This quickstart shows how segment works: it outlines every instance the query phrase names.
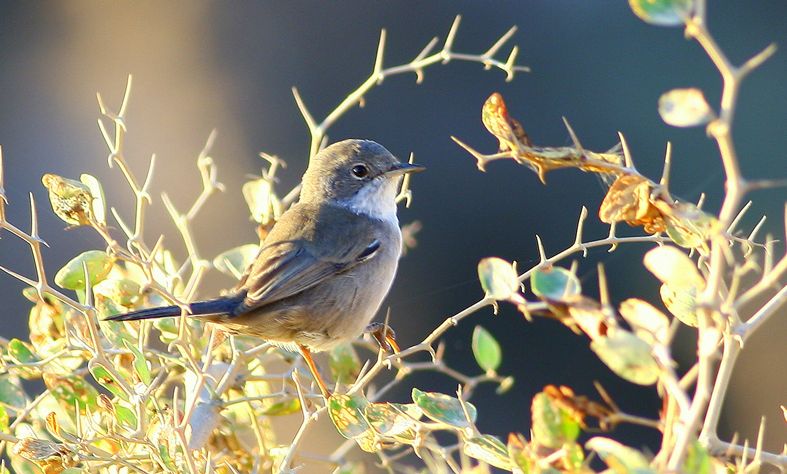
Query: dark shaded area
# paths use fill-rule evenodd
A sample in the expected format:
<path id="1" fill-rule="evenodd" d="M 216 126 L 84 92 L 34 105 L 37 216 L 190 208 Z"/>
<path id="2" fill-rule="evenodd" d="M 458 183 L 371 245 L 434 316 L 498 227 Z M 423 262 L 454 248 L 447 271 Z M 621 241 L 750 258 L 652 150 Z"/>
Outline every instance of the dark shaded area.
<path id="1" fill-rule="evenodd" d="M 31 191 L 39 203 L 42 236 L 53 246 L 45 252 L 51 274 L 78 252 L 101 245 L 97 237 L 83 228 L 62 233 L 63 224 L 49 211 L 40 176 L 47 171 L 73 177 L 88 171 L 99 178 L 122 215 L 131 215 L 132 201 L 119 172 L 106 168 L 106 150 L 96 127 L 95 91 L 102 91 L 110 104 L 118 104 L 128 72 L 136 76 L 129 115 L 128 159 L 139 176 L 143 174 L 151 152 L 160 156 L 153 192 L 167 191 L 181 210 L 200 192 L 195 159 L 212 127 L 220 134 L 213 153 L 228 192 L 212 199 L 193 228 L 204 257 L 255 239 L 240 191 L 245 175 L 260 170 L 259 150 L 277 154 L 289 161 L 279 189 L 287 190 L 297 183 L 306 164 L 309 137 L 289 90 L 296 85 L 314 116 L 320 119 L 371 72 L 380 27 L 388 28 L 387 66 L 411 60 L 434 35 L 444 38 L 456 13 L 465 15 L 454 48 L 460 52 L 482 52 L 513 24 L 520 28 L 511 43 L 521 45 L 520 59 L 534 71 L 505 84 L 501 71 L 484 71 L 479 64 L 457 63 L 426 69 L 424 83 L 416 87 L 413 75 L 391 77 L 367 96 L 365 108 L 352 110 L 328 133 L 333 140 L 351 137 L 375 139 L 403 158 L 412 150 L 429 171 L 413 179 L 414 205 L 400 213 L 402 222 L 423 221 L 418 247 L 404 259 L 389 301 L 393 324 L 403 345 L 413 345 L 442 320 L 483 296 L 475 275 L 478 259 L 491 255 L 518 261 L 520 270 L 538 262 L 534 234 L 540 234 L 550 255 L 571 244 L 581 205 L 590 209 L 586 238 L 604 237 L 606 230 L 594 217 L 604 193 L 594 177 L 568 170 L 549 174 L 545 188 L 531 171 L 508 162 L 492 163 L 485 175 L 477 171 L 474 160 L 448 138 L 453 134 L 482 151 L 494 152 L 496 142 L 480 124 L 480 106 L 491 92 L 500 91 L 535 143 L 556 146 L 570 144 L 560 116 L 568 117 L 586 148 L 602 151 L 616 143 L 618 130 L 625 133 L 638 167 L 648 176 L 659 177 L 666 140 L 673 141 L 673 190 L 691 201 L 706 191 L 708 209 L 717 210 L 723 193 L 723 175 L 715 145 L 700 129 L 675 129 L 662 123 L 655 108 L 660 93 L 674 87 L 700 86 L 711 104 L 718 104 L 722 82 L 698 45 L 685 40 L 680 29 L 656 28 L 640 22 L 623 2 L 604 1 L 448 2 L 262 2 L 237 4 L 184 2 L 126 2 L 4 3 L 0 10 L 0 143 L 3 147 L 10 220 L 25 228 L 29 219 L 27 193 Z M 496 397 L 492 387 L 480 387 L 474 400 L 480 408 L 479 428 L 497 435 L 529 430 L 529 399 L 546 384 L 570 384 L 577 393 L 595 394 L 591 381 L 599 379 L 624 410 L 653 418 L 661 406 L 652 388 L 632 386 L 611 374 L 589 350 L 587 342 L 551 320 L 529 323 L 506 304 L 496 318 L 486 309 L 447 334 L 448 361 L 462 371 L 477 373 L 469 345 L 474 324 L 482 324 L 500 339 L 505 357 L 500 373 L 516 375 L 517 383 L 509 393 Z M 785 378 L 771 372 L 787 358 L 783 341 L 787 320 L 783 311 L 744 349 L 727 404 L 722 435 L 755 438 L 760 416 L 769 417 L 766 445 L 778 450 L 787 436 L 778 406 L 787 390 Z M 743 84 L 734 135 L 746 177 L 785 177 L 784 149 L 787 60 L 782 50 Z M 777 0 L 751 2 L 724 0 L 710 4 L 710 28 L 733 61 L 740 62 L 772 42 L 787 45 L 787 3 Z M 647 246 L 631 246 L 609 254 L 599 248 L 579 263 L 589 294 L 595 294 L 597 261 L 605 263 L 616 302 L 636 294 L 658 302 L 658 284 L 639 264 Z M 22 286 L 8 276 L 0 276 L 0 311 L 4 337 L 25 337 L 28 305 L 19 294 Z M 751 228 L 762 213 L 770 216 L 766 229 L 781 237 L 785 191 L 760 191 L 743 228 Z M 25 246 L 2 234 L 0 264 L 32 275 L 32 263 Z M 151 242 L 164 231 L 169 246 L 184 255 L 178 236 L 159 202 L 152 210 L 146 238 Z M 657 450 L 656 437 L 644 429 L 620 428 L 619 440 Z M 417 374 L 409 383 L 425 390 L 455 391 L 454 382 L 429 374 Z M 686 330 L 675 353 L 685 361 L 693 358 L 693 341 Z M 214 272 L 201 295 L 209 296 L 232 282 Z M 390 398 L 403 401 L 410 396 L 407 383 Z"/>

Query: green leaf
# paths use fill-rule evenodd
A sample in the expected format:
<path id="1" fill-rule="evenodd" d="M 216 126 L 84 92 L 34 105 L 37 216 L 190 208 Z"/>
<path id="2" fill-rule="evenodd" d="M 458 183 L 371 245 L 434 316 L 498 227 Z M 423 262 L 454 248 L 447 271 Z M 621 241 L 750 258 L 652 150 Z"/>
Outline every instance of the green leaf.
<path id="1" fill-rule="evenodd" d="M 672 206 L 672 213 L 665 215 L 666 231 L 673 242 L 682 247 L 687 248 L 695 248 L 706 247 L 705 243 L 719 228 L 719 223 L 716 217 L 703 211 L 693 204 L 689 203 L 677 203 Z"/>
<path id="2" fill-rule="evenodd" d="M 537 463 L 535 456 L 531 452 L 531 448 L 524 436 L 520 433 L 510 433 L 508 438 L 507 447 L 507 451 L 509 455 L 509 460 L 514 469 L 515 473 L 517 468 L 523 474 L 533 474 L 542 471 L 536 469 Z"/>
<path id="3" fill-rule="evenodd" d="M 619 311 L 622 316 L 632 328 L 637 336 L 649 343 L 655 342 L 662 343 L 667 343 L 669 327 L 669 319 L 660 311 L 645 301 L 633 297 L 622 302 L 620 306 Z"/>
<path id="4" fill-rule="evenodd" d="M 698 441 L 694 441 L 689 447 L 683 467 L 683 472 L 695 474 L 711 474 L 713 471 L 712 460 L 707 450 Z"/>
<path id="5" fill-rule="evenodd" d="M 533 293 L 543 299 L 560 302 L 568 302 L 581 293 L 581 286 L 577 277 L 569 271 L 560 267 L 550 267 L 536 269 L 531 276 L 531 286 Z"/>
<path id="6" fill-rule="evenodd" d="M 151 383 L 152 379 L 148 365 L 148 363 L 143 353 L 133 344 L 127 340 L 123 340 L 125 347 L 133 354 L 134 358 L 133 365 L 135 373 L 139 376 L 140 381 L 147 386 Z"/>
<path id="7" fill-rule="evenodd" d="M 27 398 L 25 393 L 18 378 L 12 375 L 4 374 L 0 376 L 0 402 L 15 409 L 20 410 L 26 406 L 27 402 Z"/>
<path id="8" fill-rule="evenodd" d="M 0 405 L 0 432 L 5 433 L 9 433 L 9 416 L 4 406 Z"/>
<path id="9" fill-rule="evenodd" d="M 581 472 L 581 469 L 585 461 L 585 457 L 584 452 L 581 446 L 575 442 L 570 442 L 563 445 L 564 454 L 563 459 L 566 466 L 570 472 Z"/>
<path id="10" fill-rule="evenodd" d="M 232 277 L 237 279 L 241 277 L 251 263 L 252 263 L 259 252 L 260 247 L 256 244 L 246 244 L 226 251 L 220 254 L 213 259 L 213 264 L 216 269 Z"/>
<path id="11" fill-rule="evenodd" d="M 159 318 L 161 319 L 154 319 L 153 326 L 160 331 L 160 338 L 163 343 L 167 344 L 176 338 L 178 333 L 178 325 L 179 323 L 178 318 Z"/>
<path id="12" fill-rule="evenodd" d="M 645 266 L 650 271 L 663 283 L 669 284 L 673 288 L 691 287 L 700 288 L 704 288 L 705 282 L 699 273 L 694 262 L 682 251 L 672 246 L 659 246 L 647 252 L 643 260 Z"/>
<path id="13" fill-rule="evenodd" d="M 693 0 L 629 0 L 629 4 L 634 13 L 641 19 L 646 22 L 658 26 L 680 26 L 691 15 Z"/>
<path id="14" fill-rule="evenodd" d="M 408 440 L 414 440 L 417 427 L 416 421 L 421 417 L 422 413 L 421 409 L 417 406 L 413 404 L 379 403 L 369 403 L 364 410 L 364 416 L 374 430 L 381 435 L 387 437 L 399 437 L 403 435 L 404 439 Z"/>
<path id="15" fill-rule="evenodd" d="M 35 363 L 40 361 L 40 358 L 34 354 L 33 349 L 30 344 L 15 338 L 8 342 L 8 353 L 12 360 L 18 363 L 23 364 Z"/>
<path id="16" fill-rule="evenodd" d="M 36 464 L 30 461 L 19 455 L 11 453 L 8 455 L 11 462 L 11 465 L 15 474 L 42 474 L 43 472 Z"/>
<path id="17" fill-rule="evenodd" d="M 114 404 L 115 419 L 121 424 L 132 428 L 136 428 L 137 424 L 137 419 L 136 415 L 132 409 L 128 407 L 118 404 Z"/>
<path id="18" fill-rule="evenodd" d="M 480 435 L 465 440 L 463 447 L 463 451 L 466 455 L 496 467 L 507 470 L 511 470 L 512 466 L 506 446 L 499 440 L 493 436 L 489 435 Z"/>
<path id="19" fill-rule="evenodd" d="M 95 219 L 92 208 L 92 202 L 94 198 L 89 187 L 83 183 L 78 181 L 69 179 L 53 174 L 45 174 L 42 178 L 42 184 L 49 190 L 49 199 L 54 213 L 65 222 L 72 225 L 90 225 Z"/>
<path id="20" fill-rule="evenodd" d="M 300 400 L 295 397 L 291 398 L 269 404 L 264 406 L 260 413 L 266 416 L 281 416 L 291 414 L 301 410 Z"/>
<path id="21" fill-rule="evenodd" d="M 275 217 L 275 209 L 278 204 L 273 193 L 273 184 L 271 180 L 262 177 L 245 183 L 242 187 L 242 192 L 250 211 L 252 219 L 257 222 L 263 224 L 267 224 Z"/>
<path id="22" fill-rule="evenodd" d="M 660 371 L 659 367 L 651 353 L 651 348 L 649 344 L 632 333 L 624 330 L 617 330 L 604 337 L 598 338 L 591 342 L 591 348 L 604 363 L 614 372 L 621 377 L 633 383 L 644 385 L 654 384 L 658 379 Z"/>
<path id="23" fill-rule="evenodd" d="M 128 394 L 123 389 L 119 382 L 105 367 L 98 363 L 93 363 L 89 368 L 92 375 L 97 382 L 113 394 L 123 400 L 129 401 Z"/>
<path id="24" fill-rule="evenodd" d="M 359 437 L 372 428 L 364 417 L 364 410 L 369 403 L 367 399 L 362 396 L 354 395 L 333 394 L 328 401 L 328 409 L 329 415 L 334 424 L 341 435 L 349 439 Z"/>
<path id="25" fill-rule="evenodd" d="M 466 428 L 471 426 L 475 422 L 477 414 L 476 408 L 470 402 L 462 402 L 456 398 L 444 394 L 432 392 L 425 392 L 413 387 L 412 394 L 412 398 L 415 403 L 423 412 L 426 416 L 434 421 L 459 428 Z M 463 403 L 466 408 L 467 412 L 470 419 L 468 420 L 462 407 Z"/>
<path id="26" fill-rule="evenodd" d="M 489 257 L 481 260 L 478 265 L 478 273 L 481 285 L 487 296 L 497 300 L 506 300 L 510 298 L 519 291 L 520 285 L 514 265 L 500 258 L 494 257 Z"/>
<path id="27" fill-rule="evenodd" d="M 698 320 L 696 302 L 699 289 L 695 287 L 681 287 L 677 291 L 667 284 L 663 284 L 660 288 L 660 296 L 667 309 L 678 319 L 685 324 L 692 327 L 698 327 Z"/>
<path id="28" fill-rule="evenodd" d="M 73 290 L 85 290 L 85 276 L 83 263 L 86 264 L 91 285 L 94 285 L 105 279 L 111 270 L 114 263 L 114 258 L 108 255 L 106 252 L 98 250 L 93 250 L 84 252 L 71 260 L 64 267 L 59 270 L 55 276 L 55 281 L 60 287 Z"/>
<path id="29" fill-rule="evenodd" d="M 380 450 L 380 444 L 378 438 L 376 434 L 373 430 L 368 430 L 363 433 L 354 439 L 360 448 L 362 450 L 369 453 L 374 453 Z"/>
<path id="30" fill-rule="evenodd" d="M 102 335 L 106 337 L 114 347 L 123 347 L 126 342 L 133 343 L 137 339 L 132 333 L 132 326 L 124 322 L 116 321 L 112 321 L 101 319 L 99 324 Z M 102 297 L 96 299 L 96 306 L 101 316 L 104 317 L 112 315 L 112 313 L 108 313 L 102 310 L 102 301 L 109 302 L 114 305 L 112 301 Z"/>
<path id="31" fill-rule="evenodd" d="M 158 449 L 159 456 L 164 465 L 172 472 L 177 472 L 178 470 L 175 465 L 173 460 L 169 453 L 169 450 L 166 444 L 160 442 Z"/>
<path id="32" fill-rule="evenodd" d="M 92 197 L 91 209 L 94 217 L 97 222 L 101 224 L 106 224 L 106 210 L 104 193 L 101 184 L 94 176 L 87 174 L 82 174 L 80 177 L 80 181 L 86 186 L 87 186 Z"/>
<path id="33" fill-rule="evenodd" d="M 329 353 L 329 365 L 334 381 L 348 384 L 354 381 L 360 373 L 361 363 L 359 358 L 351 342 L 345 342 L 333 347 Z"/>
<path id="34" fill-rule="evenodd" d="M 675 127 L 688 127 L 700 125 L 707 123 L 715 117 L 713 112 L 707 103 L 701 90 L 694 88 L 687 88 L 685 89 L 674 89 L 663 94 L 660 98 L 658 104 L 658 110 L 661 117 L 664 122 Z"/>
<path id="35" fill-rule="evenodd" d="M 27 363 L 38 362 L 40 359 L 34 354 L 31 346 L 25 342 L 14 337 L 8 344 L 8 354 L 16 363 Z"/>
<path id="36" fill-rule="evenodd" d="M 139 297 L 141 289 L 140 284 L 133 280 L 124 278 L 110 278 L 100 282 L 93 287 L 94 294 L 103 296 L 111 300 L 118 305 L 129 306 L 133 305 Z"/>
<path id="37" fill-rule="evenodd" d="M 473 332 L 472 339 L 472 349 L 475 359 L 480 367 L 485 371 L 490 372 L 496 371 L 500 364 L 502 359 L 502 352 L 499 344 L 491 334 L 481 326 L 476 326 Z"/>
<path id="38" fill-rule="evenodd" d="M 71 375 L 65 376 L 46 373 L 43 376 L 44 382 L 50 393 L 58 403 L 61 408 L 70 414 L 77 402 L 81 413 L 85 413 L 86 409 L 89 408 L 91 412 L 95 412 L 97 405 L 98 392 L 95 387 L 86 382 L 83 378 Z"/>
<path id="39" fill-rule="evenodd" d="M 633 473 L 642 474 L 654 472 L 650 469 L 649 464 L 645 456 L 638 451 L 608 438 L 600 437 L 593 437 L 585 445 L 586 449 L 596 451 L 603 460 L 612 470 L 615 474 L 628 474 Z"/>
<path id="40" fill-rule="evenodd" d="M 532 421 L 533 441 L 539 445 L 556 449 L 566 443 L 575 441 L 580 432 L 580 427 L 578 422 L 567 412 L 559 406 L 545 393 L 541 392 L 533 398 L 531 407 L 532 417 Z"/>

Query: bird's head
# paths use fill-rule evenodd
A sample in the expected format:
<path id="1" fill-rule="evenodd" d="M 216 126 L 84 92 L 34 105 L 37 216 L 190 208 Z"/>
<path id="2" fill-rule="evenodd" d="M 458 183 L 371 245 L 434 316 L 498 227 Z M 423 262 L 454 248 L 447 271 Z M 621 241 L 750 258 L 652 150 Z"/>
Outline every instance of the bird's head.
<path id="1" fill-rule="evenodd" d="M 401 178 L 406 173 L 424 171 L 424 167 L 418 165 L 401 162 L 385 148 L 374 141 L 351 139 L 330 145 L 313 157 L 303 179 L 300 200 L 304 202 L 331 203 L 348 207 L 354 211 L 378 218 L 386 219 L 396 214 L 395 200 Z"/>

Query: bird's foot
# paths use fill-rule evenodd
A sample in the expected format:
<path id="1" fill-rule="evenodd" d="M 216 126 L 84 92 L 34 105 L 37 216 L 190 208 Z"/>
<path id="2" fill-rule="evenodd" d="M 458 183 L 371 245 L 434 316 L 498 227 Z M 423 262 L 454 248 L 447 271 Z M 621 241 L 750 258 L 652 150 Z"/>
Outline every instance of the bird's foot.
<path id="1" fill-rule="evenodd" d="M 298 344 L 298 348 L 315 380 L 324 398 L 327 400 L 332 396 L 332 392 L 327 387 L 314 361 L 310 351 L 308 348 L 302 345 Z"/>
<path id="2" fill-rule="evenodd" d="M 400 348 L 396 340 L 396 336 L 394 330 L 387 324 L 379 322 L 374 322 L 367 326 L 364 332 L 369 334 L 374 338 L 381 348 L 388 352 L 396 353 L 400 353 Z"/>

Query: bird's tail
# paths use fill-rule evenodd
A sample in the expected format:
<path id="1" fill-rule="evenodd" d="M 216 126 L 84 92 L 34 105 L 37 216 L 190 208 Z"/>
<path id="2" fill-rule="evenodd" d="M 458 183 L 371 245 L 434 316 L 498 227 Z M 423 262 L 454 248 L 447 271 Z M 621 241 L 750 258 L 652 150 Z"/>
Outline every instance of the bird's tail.
<path id="1" fill-rule="evenodd" d="M 195 302 L 188 305 L 189 310 L 188 313 L 192 316 L 202 316 L 218 314 L 231 314 L 244 299 L 243 295 L 224 297 L 210 300 Z M 182 311 L 181 307 L 175 305 L 145 309 L 109 317 L 105 320 L 114 321 L 129 321 L 179 316 Z"/>

